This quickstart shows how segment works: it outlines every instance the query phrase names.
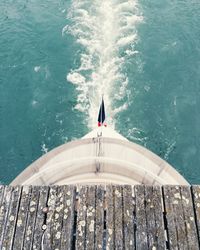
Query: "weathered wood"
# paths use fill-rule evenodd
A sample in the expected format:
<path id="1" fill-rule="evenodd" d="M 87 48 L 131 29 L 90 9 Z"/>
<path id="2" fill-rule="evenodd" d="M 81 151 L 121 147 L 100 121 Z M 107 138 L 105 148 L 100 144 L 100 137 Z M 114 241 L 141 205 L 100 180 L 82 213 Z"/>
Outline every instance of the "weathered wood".
<path id="1" fill-rule="evenodd" d="M 157 234 L 155 218 L 154 209 L 154 198 L 153 187 L 151 186 L 145 186 L 145 198 L 144 196 L 146 206 L 145 210 L 146 214 L 147 232 L 148 240 L 148 249 L 153 249 L 157 247 Z"/>
<path id="2" fill-rule="evenodd" d="M 157 245 L 156 249 L 162 250 L 166 249 L 166 243 L 164 221 L 163 214 L 164 206 L 163 208 L 162 190 L 160 186 L 153 186 L 153 201 L 155 221 L 156 231 L 156 241 Z"/>
<path id="3" fill-rule="evenodd" d="M 186 186 L 182 186 L 180 187 L 182 202 L 184 217 L 185 224 L 186 228 L 187 240 L 188 245 L 188 249 L 198 249 L 199 245 L 198 243 L 198 239 L 195 221 L 195 218 L 193 209 L 193 205 L 190 187 Z"/>
<path id="4" fill-rule="evenodd" d="M 142 184 L 141 186 L 137 185 L 139 186 L 135 186 L 135 190 L 136 208 L 136 230 L 136 249 L 148 249 L 147 233 L 147 229 L 146 225 L 147 225 L 146 219 L 145 204 L 145 188 Z"/>
<path id="5" fill-rule="evenodd" d="M 74 219 L 76 195 L 76 190 L 74 186 L 65 186 L 64 189 L 64 198 L 63 202 L 64 208 L 63 206 L 64 211 L 62 232 L 61 245 L 61 250 L 67 250 L 71 249 L 72 246 L 73 234 L 75 230 L 74 225 Z"/>
<path id="6" fill-rule="evenodd" d="M 200 186 L 196 186 L 192 187 L 192 193 L 190 186 L 165 186 L 162 188 L 159 186 L 135 186 L 133 191 L 133 186 L 118 186 L 108 185 L 104 187 L 100 186 L 81 186 L 79 190 L 75 186 L 27 187 L 0 187 L 0 249 L 5 250 L 9 249 L 24 250 L 36 249 L 40 250 L 99 249 L 124 249 L 153 250 L 157 249 L 162 250 L 166 249 L 166 239 L 170 250 L 185 250 L 183 249 L 195 250 L 199 249 L 200 209 Z"/>
<path id="7" fill-rule="evenodd" d="M 43 244 L 44 246 L 48 246 L 47 250 L 53 249 L 52 246 L 53 246 L 54 236 L 54 232 L 53 228 L 52 228 L 55 211 L 56 201 L 58 193 L 57 192 L 57 186 L 50 186 L 48 198 L 47 204 L 48 210 L 46 221 L 46 229 L 44 230 L 43 239 Z"/>
<path id="8" fill-rule="evenodd" d="M 80 187 L 79 196 L 79 204 L 77 214 L 77 225 L 76 242 L 76 248 L 80 250 L 85 249 L 86 227 L 87 209 L 86 198 L 87 200 L 88 191 L 88 187 L 86 186 L 82 186 Z"/>
<path id="9" fill-rule="evenodd" d="M 123 249 L 124 242 L 123 235 L 123 228 L 122 219 L 123 221 L 122 214 L 123 209 L 122 202 L 122 187 L 120 186 L 115 186 L 114 189 L 114 236 L 115 234 L 114 241 L 115 249 L 119 249 L 119 250 Z"/>
<path id="10" fill-rule="evenodd" d="M 8 213 L 9 213 L 9 209 L 11 201 L 11 197 L 13 188 L 10 186 L 6 186 L 4 192 L 3 198 L 0 210 L 0 246 L 2 246 L 3 239 L 5 232 L 6 225 L 7 221 Z"/>
<path id="11" fill-rule="evenodd" d="M 4 186 L 2 185 L 0 185 L 0 208 L 2 203 L 4 191 Z"/>
<path id="12" fill-rule="evenodd" d="M 101 186 L 97 186 L 96 191 L 96 220 L 95 237 L 95 249 L 99 250 L 103 249 L 103 240 L 104 222 L 104 188 Z"/>
<path id="13" fill-rule="evenodd" d="M 193 186 L 192 189 L 193 194 L 194 206 L 195 210 L 196 220 L 198 231 L 198 236 L 200 237 L 200 186 Z M 199 239 L 200 242 L 200 238 Z"/>
<path id="14" fill-rule="evenodd" d="M 106 213 L 106 247 L 109 249 L 114 249 L 114 208 L 113 191 L 113 187 L 111 186 L 106 186 L 106 207 L 107 205 Z"/>
<path id="15" fill-rule="evenodd" d="M 20 198 L 21 191 L 21 187 L 17 186 L 13 188 L 11 196 L 11 200 L 9 208 L 8 216 L 6 225 L 5 226 L 5 232 L 4 237 L 2 243 L 2 249 L 8 249 L 6 250 L 12 249 L 14 237 L 16 221 L 17 220 L 18 210 Z"/>
<path id="16" fill-rule="evenodd" d="M 94 245 L 95 237 L 94 239 L 95 233 L 94 235 L 95 227 L 95 211 L 96 213 L 95 204 L 95 191 L 96 187 L 94 186 L 89 186 L 88 188 L 88 192 L 86 204 L 87 204 L 86 222 L 86 249 L 90 250 L 94 249 Z"/>
<path id="17" fill-rule="evenodd" d="M 52 236 L 52 249 L 60 249 L 61 245 L 61 241 L 62 225 L 64 209 L 63 201 L 64 199 L 64 187 L 62 186 L 58 186 L 57 190 L 57 194 L 55 206 L 54 214 L 52 218 L 51 224 L 52 232 L 51 230 Z"/>
<path id="18" fill-rule="evenodd" d="M 32 249 L 33 239 L 35 228 L 35 224 L 37 212 L 38 205 L 39 193 L 40 187 L 38 186 L 34 186 L 33 188 L 32 186 L 32 191 L 30 199 L 30 204 L 29 204 L 27 221 L 25 233 L 24 237 L 24 241 L 23 250 L 27 250 Z"/>
<path id="19" fill-rule="evenodd" d="M 196 185 L 192 187 L 192 195 L 194 204 L 195 214 L 195 219 L 197 228 L 198 238 L 200 243 L 200 186 L 196 186 Z"/>
<path id="20" fill-rule="evenodd" d="M 171 197 L 170 188 L 169 186 L 164 186 L 166 187 L 163 187 L 164 200 L 164 204 L 167 227 L 168 242 L 170 246 L 170 249 L 178 249 L 178 242 L 176 230 L 176 224 L 174 212 L 173 205 L 171 201 Z"/>
<path id="21" fill-rule="evenodd" d="M 123 212 L 124 230 L 124 248 L 127 249 L 134 249 L 135 243 L 135 238 L 134 223 L 134 219 L 133 215 L 135 214 L 135 203 L 134 205 L 133 200 L 132 187 L 127 185 L 123 187 Z"/>
<path id="22" fill-rule="evenodd" d="M 47 204 L 48 192 L 49 188 L 45 186 L 41 186 L 43 187 L 40 187 L 39 194 L 38 206 L 35 225 L 34 231 L 33 244 L 33 249 L 41 249 L 42 237 L 44 233 L 45 227 L 43 229 L 43 226 L 45 222 L 45 216 L 46 216 L 44 212 L 45 208 L 46 206 L 47 208 Z"/>
<path id="23" fill-rule="evenodd" d="M 167 221 L 169 221 L 167 229 L 168 231 L 169 239 L 170 249 L 175 249 L 179 248 L 182 249 L 187 249 L 187 238 L 186 229 L 184 221 L 184 216 L 182 202 L 180 190 L 180 186 L 166 186 L 164 187 L 165 199 L 165 205 L 166 209 Z M 171 224 L 175 226 L 171 227 Z M 174 237 L 175 232 L 176 236 Z"/>
<path id="24" fill-rule="evenodd" d="M 27 217 L 28 215 L 28 210 L 30 201 L 31 193 L 31 186 L 25 186 L 22 188 L 21 199 L 18 214 L 17 218 L 15 234 L 13 246 L 13 249 L 23 250 L 24 233 L 25 235 Z"/>

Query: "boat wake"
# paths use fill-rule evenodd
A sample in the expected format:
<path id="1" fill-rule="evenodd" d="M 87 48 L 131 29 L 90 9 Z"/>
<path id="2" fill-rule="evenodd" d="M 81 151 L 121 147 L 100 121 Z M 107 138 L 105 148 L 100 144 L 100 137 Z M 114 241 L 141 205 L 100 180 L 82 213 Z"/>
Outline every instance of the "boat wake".
<path id="1" fill-rule="evenodd" d="M 138 39 L 137 30 L 137 24 L 143 20 L 142 16 L 139 12 L 138 5 L 136 0 L 86 0 L 74 0 L 68 13 L 67 18 L 70 23 L 63 28 L 63 34 L 71 35 L 75 38 L 77 43 L 81 46 L 81 51 L 78 55 L 79 66 L 72 69 L 67 75 L 67 81 L 75 84 L 78 92 L 76 109 L 86 113 L 88 117 L 88 127 L 93 128 L 97 123 L 97 116 L 102 94 L 106 104 L 106 112 L 108 116 L 107 122 L 114 127 L 115 121 L 114 122 L 115 113 L 127 108 L 128 103 L 123 101 L 128 93 L 128 77 L 124 69 L 126 61 L 137 53 L 135 49 L 135 45 Z M 118 101 L 123 104 L 118 107 L 114 107 L 114 103 Z"/>

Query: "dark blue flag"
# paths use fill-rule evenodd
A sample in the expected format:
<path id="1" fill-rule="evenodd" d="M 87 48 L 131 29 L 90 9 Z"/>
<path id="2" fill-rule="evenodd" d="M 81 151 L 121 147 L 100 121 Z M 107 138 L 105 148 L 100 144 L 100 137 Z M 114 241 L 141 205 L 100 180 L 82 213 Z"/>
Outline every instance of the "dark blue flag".
<path id="1" fill-rule="evenodd" d="M 105 120 L 105 112 L 104 101 L 102 98 L 102 101 L 99 112 L 98 119 L 98 126 L 102 126 Z"/>

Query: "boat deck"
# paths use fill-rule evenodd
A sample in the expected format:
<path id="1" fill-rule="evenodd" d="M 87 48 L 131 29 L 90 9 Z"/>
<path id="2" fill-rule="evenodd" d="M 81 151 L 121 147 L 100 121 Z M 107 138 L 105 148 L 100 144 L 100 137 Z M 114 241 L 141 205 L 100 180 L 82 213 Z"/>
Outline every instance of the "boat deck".
<path id="1" fill-rule="evenodd" d="M 23 186 L 25 187 L 0 186 L 0 249 L 4 250 L 11 249 L 39 249 L 43 250 L 86 249 L 137 249 L 145 250 L 149 249 L 153 250 L 160 249 L 199 249 L 200 219 L 200 186 L 145 186 L 143 185 L 131 186 L 104 185 L 106 186 Z"/>

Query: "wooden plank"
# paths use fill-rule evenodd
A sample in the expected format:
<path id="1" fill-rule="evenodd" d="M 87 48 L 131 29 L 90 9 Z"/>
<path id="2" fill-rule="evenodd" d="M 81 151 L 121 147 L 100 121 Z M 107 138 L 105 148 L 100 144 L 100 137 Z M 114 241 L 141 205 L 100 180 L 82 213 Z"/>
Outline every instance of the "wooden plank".
<path id="1" fill-rule="evenodd" d="M 163 216 L 162 199 L 161 188 L 158 186 L 145 186 L 145 193 L 146 213 L 147 229 L 148 241 L 148 245 L 149 249 L 166 249 L 166 243 L 164 225 Z"/>
<path id="2" fill-rule="evenodd" d="M 28 214 L 26 228 L 25 232 L 24 241 L 23 250 L 27 250 L 32 249 L 33 239 L 34 234 L 36 217 L 37 213 L 38 203 L 39 197 L 39 193 L 40 187 L 38 186 L 33 186 L 32 189 L 31 197 L 30 198 L 30 202 L 28 210 Z"/>
<path id="3" fill-rule="evenodd" d="M 0 246 L 2 246 L 3 239 L 5 232 L 6 225 L 9 211 L 10 204 L 11 202 L 11 198 L 13 187 L 9 186 L 6 186 L 4 192 L 3 198 L 0 210 Z"/>
<path id="4" fill-rule="evenodd" d="M 194 209 L 193 204 L 192 196 L 190 187 L 188 186 L 181 186 L 181 194 L 183 207 L 185 224 L 186 226 L 187 237 L 188 249 L 197 249 L 199 248 L 199 244 L 197 230 L 195 219 Z"/>
<path id="5" fill-rule="evenodd" d="M 164 224 L 163 211 L 164 209 L 162 201 L 163 201 L 162 192 L 162 190 L 160 186 L 153 186 L 153 194 L 154 198 L 153 199 L 154 213 L 155 219 L 156 233 L 156 237 L 157 249 L 161 250 L 166 249 L 166 245 L 165 230 Z"/>
<path id="6" fill-rule="evenodd" d="M 2 185 L 0 185 L 0 208 L 3 200 L 4 190 L 4 186 Z"/>
<path id="7" fill-rule="evenodd" d="M 199 240 L 200 243 L 200 186 L 194 185 L 196 186 L 192 186 L 192 195 L 194 204 L 195 214 L 195 219 L 197 227 L 197 231 Z"/>
<path id="8" fill-rule="evenodd" d="M 122 187 L 120 186 L 115 186 L 114 189 L 114 234 L 115 236 L 114 241 L 115 249 L 119 249 L 119 250 L 123 249 L 124 242 L 123 235 L 123 227 L 122 220 L 123 222 L 122 213 L 123 209 L 122 202 Z"/>
<path id="9" fill-rule="evenodd" d="M 95 240 L 94 236 L 95 236 L 94 230 L 95 232 L 95 211 L 96 213 L 95 204 L 95 195 L 96 187 L 94 186 L 89 186 L 88 189 L 87 202 L 86 200 L 87 205 L 87 209 L 86 218 L 87 218 L 86 225 L 86 249 L 90 250 L 94 249 L 94 244 Z"/>
<path id="10" fill-rule="evenodd" d="M 135 207 L 133 201 L 132 187 L 127 185 L 126 184 L 123 188 L 123 205 L 124 223 L 124 237 L 125 249 L 134 249 L 135 243 L 135 238 L 134 223 L 134 219 Z"/>
<path id="11" fill-rule="evenodd" d="M 49 188 L 46 186 L 41 186 L 39 192 L 38 208 L 37 210 L 35 226 L 34 230 L 33 245 L 33 249 L 40 249 L 41 247 L 42 241 L 42 237 L 44 233 L 43 224 L 44 226 L 45 220 L 45 215 L 44 211 L 46 212 L 45 208 L 47 207 L 47 201 Z"/>
<path id="12" fill-rule="evenodd" d="M 95 237 L 95 248 L 96 250 L 100 250 L 103 249 L 103 241 L 104 223 L 104 187 L 102 186 L 97 186 L 96 191 L 96 220 Z"/>
<path id="13" fill-rule="evenodd" d="M 15 231 L 16 222 L 17 218 L 19 204 L 21 192 L 21 187 L 17 186 L 15 187 L 13 187 L 12 193 L 10 199 L 10 203 L 8 215 L 7 221 L 5 225 L 5 232 L 4 237 L 2 243 L 2 249 L 12 249 L 13 243 L 13 239 Z"/>
<path id="14" fill-rule="evenodd" d="M 173 186 L 171 190 L 171 196 L 174 212 L 176 224 L 176 230 L 177 234 L 178 242 L 179 249 L 188 249 L 187 242 L 187 233 L 184 220 L 184 215 L 182 202 L 180 190 L 180 186 Z"/>
<path id="15" fill-rule="evenodd" d="M 135 186 L 135 204 L 132 196 L 133 191 L 131 186 L 108 186 L 106 188 L 106 196 L 104 193 L 104 187 L 100 186 L 84 186 L 80 188 L 79 197 L 79 206 L 76 207 L 76 188 L 73 186 L 54 186 L 50 187 L 48 199 L 48 187 L 23 187 L 21 192 L 21 187 L 16 187 L 0 186 L 0 248 L 5 249 L 43 249 L 47 250 L 54 249 L 58 249 L 63 250 L 72 249 L 75 241 L 75 236 L 73 239 L 74 228 L 76 228 L 75 213 L 75 209 L 77 209 L 76 249 L 104 249 L 105 245 L 109 249 L 136 249 L 159 249 L 166 249 L 166 241 L 164 233 L 163 208 L 162 199 L 164 200 L 164 209 L 170 250 L 177 249 L 183 250 L 188 249 L 194 250 L 199 249 L 200 217 L 200 186 L 194 186 L 191 193 L 190 187 L 186 186 L 167 186 L 163 187 L 164 196 L 162 197 L 161 187 L 155 186 Z M 106 238 L 104 243 L 104 215 L 106 218 Z M 47 213 L 42 210 L 48 206 Z M 134 229 L 134 221 L 136 221 L 136 232 Z M 106 215 L 103 214 L 106 207 Z M 46 224 L 46 230 L 42 227 Z M 44 242 L 43 246 L 40 244 Z"/>
<path id="16" fill-rule="evenodd" d="M 76 242 L 76 248 L 80 250 L 85 249 L 85 243 L 86 229 L 87 209 L 86 198 L 87 200 L 88 187 L 86 186 L 82 186 L 80 187 L 79 196 L 79 204 L 77 214 L 77 225 Z"/>
<path id="17" fill-rule="evenodd" d="M 2 202 L 3 204 L 4 190 L 4 186 L 2 185 L 0 185 L 0 223 L 2 223 L 1 222 L 3 219 L 3 212 L 4 210 L 3 206 Z M 3 224 L 1 224 L 0 225 L 0 244 L 1 242 L 1 238 L 3 229 L 2 231 L 2 228 Z"/>
<path id="18" fill-rule="evenodd" d="M 145 187 L 142 185 L 138 185 L 134 187 L 135 192 L 136 206 L 136 225 L 137 223 L 136 232 L 136 249 L 148 249 L 147 233 L 146 222 L 145 202 Z"/>
<path id="19" fill-rule="evenodd" d="M 184 216 L 182 202 L 181 198 L 180 187 L 178 186 L 165 186 L 164 188 L 165 198 L 166 216 L 168 224 L 167 230 L 168 228 L 169 241 L 170 249 L 175 249 L 179 248 L 185 250 L 183 249 L 187 249 L 187 238 L 186 229 L 184 221 Z M 176 236 L 174 235 L 176 232 Z"/>
<path id="20" fill-rule="evenodd" d="M 106 222 L 106 247 L 109 249 L 114 249 L 114 206 L 113 191 L 113 187 L 111 185 L 107 185 L 106 188 Z"/>
<path id="21" fill-rule="evenodd" d="M 157 233 L 155 221 L 154 204 L 154 198 L 153 187 L 151 186 L 145 186 L 145 199 L 146 209 L 145 207 L 146 213 L 146 224 L 147 228 L 148 244 L 148 249 L 153 249 L 157 247 Z"/>
<path id="22" fill-rule="evenodd" d="M 64 202 L 64 186 L 58 186 L 57 191 L 56 203 L 55 204 L 54 214 L 52 218 L 51 224 L 51 229 L 52 245 L 52 249 L 60 249 L 61 247 L 61 241 L 62 225 L 64 209 L 63 200 Z"/>
<path id="23" fill-rule="evenodd" d="M 64 200 L 63 202 L 64 208 L 63 224 L 62 231 L 61 246 L 61 250 L 67 250 L 72 248 L 72 244 L 74 229 L 74 215 L 75 211 L 76 193 L 76 188 L 73 186 L 65 186 L 64 189 Z"/>
<path id="24" fill-rule="evenodd" d="M 27 217 L 28 215 L 28 210 L 30 201 L 31 193 L 31 186 L 24 186 L 22 189 L 21 199 L 19 208 L 17 220 L 16 227 L 15 236 L 14 238 L 13 249 L 23 250 L 24 233 L 25 235 Z"/>
<path id="25" fill-rule="evenodd" d="M 163 188 L 163 192 L 165 216 L 167 225 L 167 228 L 168 242 L 170 246 L 170 249 L 178 249 L 178 242 L 176 230 L 176 224 L 174 212 L 173 205 L 171 199 L 171 197 L 170 186 L 164 186 Z"/>
<path id="26" fill-rule="evenodd" d="M 57 191 L 58 187 L 56 186 L 50 186 L 48 199 L 47 203 L 48 211 L 46 220 L 46 224 L 47 226 L 44 232 L 44 234 L 42 240 L 42 245 L 46 247 L 48 249 L 52 249 L 54 238 L 54 231 L 52 227 L 53 222 L 55 213 L 55 209 L 57 196 Z"/>

